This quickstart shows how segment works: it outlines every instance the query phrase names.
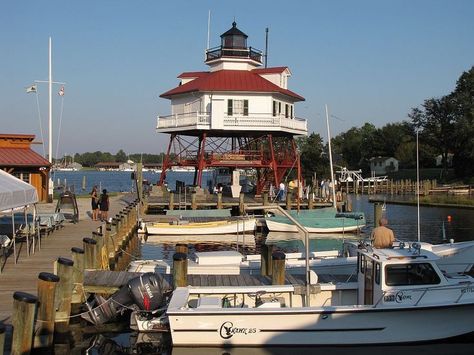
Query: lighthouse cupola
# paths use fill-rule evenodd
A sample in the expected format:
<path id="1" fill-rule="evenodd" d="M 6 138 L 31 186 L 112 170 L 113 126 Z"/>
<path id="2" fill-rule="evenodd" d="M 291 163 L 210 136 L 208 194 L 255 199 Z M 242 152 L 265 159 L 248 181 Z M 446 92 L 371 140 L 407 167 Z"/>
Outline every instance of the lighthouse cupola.
<path id="1" fill-rule="evenodd" d="M 251 70 L 262 65 L 262 51 L 247 46 L 247 40 L 248 36 L 243 32 L 237 28 L 236 22 L 234 21 L 231 28 L 220 36 L 221 38 L 221 45 L 207 50 L 205 63 L 211 67 L 211 71 L 226 69 L 237 70 Z"/>

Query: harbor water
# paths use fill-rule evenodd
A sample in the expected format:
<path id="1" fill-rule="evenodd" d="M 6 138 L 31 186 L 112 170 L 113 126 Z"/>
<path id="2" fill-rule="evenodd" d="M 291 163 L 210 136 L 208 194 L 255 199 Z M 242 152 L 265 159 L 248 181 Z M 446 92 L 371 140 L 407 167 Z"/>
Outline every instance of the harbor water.
<path id="1" fill-rule="evenodd" d="M 126 331 L 121 333 L 105 333 L 87 336 L 81 343 L 81 348 L 73 349 L 88 354 L 143 354 L 150 353 L 194 355 L 215 354 L 248 354 L 252 355 L 277 354 L 294 354 L 296 349 L 286 348 L 250 348 L 238 349 L 178 348 L 172 349 L 167 335 L 134 334 Z M 420 222 L 421 241 L 440 243 L 450 239 L 457 241 L 474 240 L 474 209 L 420 207 Z M 324 354 L 330 352 L 336 354 L 365 354 L 369 351 L 383 352 L 387 354 L 404 353 L 451 354 L 471 354 L 474 343 L 474 335 L 458 339 L 430 344 L 408 345 L 397 345 L 366 347 L 333 347 L 329 349 L 324 347 L 298 348 L 296 353 L 307 354 Z M 76 189 L 81 188 L 83 176 L 86 176 L 86 193 L 96 184 L 113 192 L 124 191 L 131 191 L 133 187 L 129 172 L 110 172 L 80 171 L 78 172 L 56 172 L 55 179 L 66 180 L 68 185 L 73 184 Z M 384 213 L 397 238 L 406 241 L 417 241 L 417 206 L 409 206 L 386 204 Z M 244 254 L 258 253 L 262 240 L 248 234 L 243 242 L 241 237 L 238 242 L 230 239 L 226 242 L 209 241 L 189 244 L 191 254 L 197 251 L 226 250 L 237 250 Z M 147 259 L 164 259 L 171 260 L 174 252 L 174 243 L 153 243 L 143 242 L 140 258 Z M 366 213 L 367 225 L 363 230 L 362 236 L 370 235 L 373 225 L 373 204 L 369 202 L 367 195 L 352 195 L 353 210 Z M 286 252 L 304 252 L 304 242 L 296 235 L 287 235 L 268 238 L 279 249 Z M 169 172 L 167 181 L 170 187 L 174 186 L 176 180 L 184 181 L 188 184 L 192 183 L 193 174 L 189 172 Z M 159 178 L 159 173 L 144 172 L 144 178 L 155 184 Z M 321 250 L 320 242 L 313 239 L 310 245 L 312 251 Z M 326 249 L 337 248 L 339 244 L 323 247 Z M 350 235 L 341 235 L 342 239 Z"/>

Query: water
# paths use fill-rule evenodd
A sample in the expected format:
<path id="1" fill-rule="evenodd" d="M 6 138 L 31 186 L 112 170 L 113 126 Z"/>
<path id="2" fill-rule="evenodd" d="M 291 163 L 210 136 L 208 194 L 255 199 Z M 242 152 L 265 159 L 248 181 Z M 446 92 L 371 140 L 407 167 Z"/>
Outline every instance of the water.
<path id="1" fill-rule="evenodd" d="M 57 186 L 59 181 L 62 186 L 66 180 L 67 186 L 72 186 L 77 194 L 83 193 L 86 194 L 90 192 L 94 185 L 105 188 L 110 192 L 128 192 L 136 189 L 134 180 L 131 179 L 131 172 L 119 171 L 110 171 L 83 170 L 79 171 L 57 171 L 53 173 L 53 178 L 54 186 Z M 176 180 L 183 181 L 188 185 L 192 185 L 194 174 L 191 172 L 176 172 L 172 171 L 167 173 L 166 181 L 171 189 L 175 189 Z M 161 174 L 149 171 L 145 171 L 142 176 L 151 183 L 155 184 L 159 181 Z M 212 172 L 203 172 L 203 181 L 206 182 L 212 178 Z M 82 190 L 82 184 L 84 176 L 86 180 L 85 190 Z"/>

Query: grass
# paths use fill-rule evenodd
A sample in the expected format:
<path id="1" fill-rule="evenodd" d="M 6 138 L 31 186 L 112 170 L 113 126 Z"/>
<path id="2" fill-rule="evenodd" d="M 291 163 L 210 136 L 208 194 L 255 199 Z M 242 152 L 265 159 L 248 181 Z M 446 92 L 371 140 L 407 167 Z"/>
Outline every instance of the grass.
<path id="1" fill-rule="evenodd" d="M 468 196 L 458 195 L 459 196 L 453 195 L 432 195 L 420 197 L 420 203 L 433 204 L 458 205 L 474 206 L 474 200 Z M 416 202 L 416 199 L 413 199 L 413 202 Z"/>

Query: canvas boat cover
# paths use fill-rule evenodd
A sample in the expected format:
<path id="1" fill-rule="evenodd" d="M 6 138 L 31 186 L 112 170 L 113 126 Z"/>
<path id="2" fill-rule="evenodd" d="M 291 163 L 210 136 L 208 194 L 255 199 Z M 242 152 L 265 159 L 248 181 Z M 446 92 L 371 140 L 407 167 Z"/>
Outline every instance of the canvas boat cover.
<path id="1" fill-rule="evenodd" d="M 35 187 L 9 174 L 2 170 L 0 170 L 0 212 L 5 212 L 12 209 L 25 206 L 39 202 L 38 201 L 38 196 Z"/>

